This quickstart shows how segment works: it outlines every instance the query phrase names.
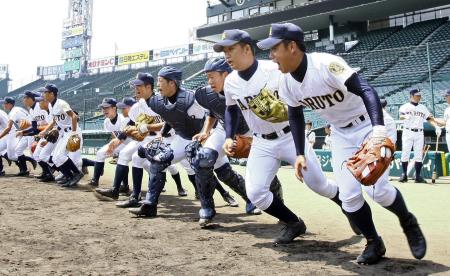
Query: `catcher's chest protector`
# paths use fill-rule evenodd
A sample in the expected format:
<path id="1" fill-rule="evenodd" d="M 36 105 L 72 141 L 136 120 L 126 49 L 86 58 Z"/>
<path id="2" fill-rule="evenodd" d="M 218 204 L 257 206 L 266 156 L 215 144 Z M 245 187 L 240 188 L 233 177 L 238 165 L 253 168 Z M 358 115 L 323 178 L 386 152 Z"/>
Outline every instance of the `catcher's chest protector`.
<path id="1" fill-rule="evenodd" d="M 160 95 L 156 95 L 151 98 L 150 104 L 150 108 L 160 115 L 166 123 L 167 122 L 175 131 L 175 133 L 185 139 L 192 139 L 193 136 L 201 131 L 203 127 L 204 118 L 200 119 L 190 117 L 187 112 L 190 107 L 194 104 L 195 98 L 194 93 L 187 91 L 183 89 L 179 89 L 177 97 L 175 104 L 170 104 L 166 98 Z"/>
<path id="2" fill-rule="evenodd" d="M 226 106 L 225 97 L 224 95 L 215 92 L 209 87 L 211 86 L 207 86 L 198 89 L 195 93 L 195 97 L 198 103 L 204 108 L 209 110 L 216 119 L 219 120 L 222 125 L 224 124 L 224 118 Z M 238 127 L 237 134 L 246 134 L 249 130 L 248 125 L 247 125 L 243 116 L 240 116 L 239 126 Z"/>

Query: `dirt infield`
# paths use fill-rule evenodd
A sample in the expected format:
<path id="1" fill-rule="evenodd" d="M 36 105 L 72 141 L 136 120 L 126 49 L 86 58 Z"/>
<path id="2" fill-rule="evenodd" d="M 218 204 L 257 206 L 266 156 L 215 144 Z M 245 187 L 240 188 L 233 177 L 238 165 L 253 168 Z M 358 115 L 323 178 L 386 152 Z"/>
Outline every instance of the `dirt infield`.
<path id="1" fill-rule="evenodd" d="M 225 207 L 220 195 L 216 200 L 218 214 L 212 229 L 200 230 L 197 223 L 198 202 L 193 200 L 192 188 L 182 172 L 185 187 L 190 191 L 188 198 L 179 198 L 172 180 L 168 177 L 167 192 L 162 195 L 158 219 L 139 219 L 132 216 L 125 210 L 116 208 L 111 202 L 98 202 L 91 192 L 80 190 L 65 190 L 54 184 L 41 184 L 30 178 L 0 177 L 0 275 L 141 275 L 145 274 L 198 275 L 277 275 L 319 275 L 328 274 L 339 275 L 422 274 L 450 274 L 450 202 L 450 185 L 423 185 L 407 184 L 397 185 L 404 195 L 410 208 L 414 211 L 423 227 L 429 245 L 426 257 L 421 261 L 413 260 L 400 227 L 394 216 L 382 208 L 371 203 L 377 227 L 385 242 L 387 249 L 386 259 L 374 266 L 359 266 L 354 260 L 365 244 L 360 237 L 353 236 L 346 220 L 334 204 L 314 194 L 296 181 L 291 169 L 281 169 L 279 175 L 284 186 L 286 203 L 304 219 L 308 227 L 307 234 L 287 246 L 274 246 L 271 241 L 281 227 L 268 215 L 250 216 L 243 214 L 243 201 L 238 208 Z M 106 187 L 111 180 L 110 172 L 101 180 Z M 10 168 L 7 173 L 15 172 L 16 168 Z"/>

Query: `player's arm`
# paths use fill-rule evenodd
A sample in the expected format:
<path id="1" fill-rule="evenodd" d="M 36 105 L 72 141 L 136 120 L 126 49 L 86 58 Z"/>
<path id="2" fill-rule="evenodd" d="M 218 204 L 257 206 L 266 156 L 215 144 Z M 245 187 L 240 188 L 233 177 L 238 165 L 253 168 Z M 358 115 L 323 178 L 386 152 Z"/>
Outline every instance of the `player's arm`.
<path id="1" fill-rule="evenodd" d="M 240 110 L 237 104 L 233 105 L 231 105 L 227 106 L 225 110 L 224 121 L 226 136 L 225 144 L 224 145 L 224 149 L 227 154 L 232 155 L 234 150 L 235 145 L 234 144 L 234 138 L 237 132 L 239 122 L 241 114 Z"/>
<path id="2" fill-rule="evenodd" d="M 76 132 L 77 131 L 78 119 L 77 115 L 72 110 L 68 110 L 67 112 L 66 110 L 67 115 L 71 118 L 71 126 L 72 132 Z"/>
<path id="3" fill-rule="evenodd" d="M 6 127 L 0 134 L 0 139 L 7 135 L 11 130 L 13 125 L 13 121 L 11 120 L 9 120 Z"/>
<path id="4" fill-rule="evenodd" d="M 296 152 L 297 157 L 294 165 L 296 177 L 301 181 L 303 181 L 302 170 L 306 170 L 305 145 L 306 136 L 305 133 L 305 123 L 303 110 L 303 106 L 292 106 L 288 105 L 288 114 L 289 122 L 295 146 Z"/>
<path id="5" fill-rule="evenodd" d="M 410 115 L 406 113 L 402 107 L 400 107 L 399 112 L 399 119 L 402 120 L 408 120 L 410 117 Z"/>
<path id="6" fill-rule="evenodd" d="M 29 136 L 33 136 L 38 134 L 39 132 L 38 128 L 37 121 L 31 121 L 31 127 L 28 128 L 24 130 L 18 132 L 21 133 L 18 135 Z"/>
<path id="7" fill-rule="evenodd" d="M 55 119 L 54 119 L 38 134 L 39 136 L 39 137 L 43 138 L 45 134 L 49 132 L 55 125 L 56 123 Z"/>
<path id="8" fill-rule="evenodd" d="M 444 119 L 438 118 L 434 118 L 434 122 L 441 127 L 445 126 L 446 124 Z"/>
<path id="9" fill-rule="evenodd" d="M 374 88 L 369 85 L 367 81 L 363 79 L 355 72 L 344 83 L 348 91 L 356 95 L 361 97 L 365 106 L 372 123 L 373 128 L 373 132 L 372 137 L 378 137 L 383 138 L 387 137 L 387 131 L 384 125 L 384 121 L 382 109 L 381 105 L 380 100 L 377 93 Z"/>

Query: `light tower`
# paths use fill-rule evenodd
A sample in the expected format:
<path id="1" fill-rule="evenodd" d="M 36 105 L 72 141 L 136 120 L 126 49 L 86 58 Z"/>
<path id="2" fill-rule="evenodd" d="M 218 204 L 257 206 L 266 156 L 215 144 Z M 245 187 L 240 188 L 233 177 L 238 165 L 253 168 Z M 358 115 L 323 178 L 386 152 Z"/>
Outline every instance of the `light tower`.
<path id="1" fill-rule="evenodd" d="M 92 25 L 93 7 L 93 0 L 68 0 L 68 17 L 63 21 L 62 44 L 62 59 L 64 63 L 64 72 L 70 76 L 76 73 L 87 73 L 87 63 L 90 58 L 91 54 Z"/>

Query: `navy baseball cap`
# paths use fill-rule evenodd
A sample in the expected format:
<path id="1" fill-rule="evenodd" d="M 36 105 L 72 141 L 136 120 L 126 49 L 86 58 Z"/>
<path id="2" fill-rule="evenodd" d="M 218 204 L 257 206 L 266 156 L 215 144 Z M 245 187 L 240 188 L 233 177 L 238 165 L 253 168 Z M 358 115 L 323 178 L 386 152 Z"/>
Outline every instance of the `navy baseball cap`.
<path id="1" fill-rule="evenodd" d="M 38 102 L 44 101 L 44 98 L 40 96 L 39 97 L 35 97 L 35 101 Z"/>
<path id="2" fill-rule="evenodd" d="M 46 84 L 45 86 L 38 89 L 37 92 L 42 93 L 49 92 L 53 92 L 51 93 L 57 94 L 58 92 L 58 87 L 57 89 L 56 85 L 49 83 L 50 84 Z"/>
<path id="3" fill-rule="evenodd" d="M 143 73 L 141 72 L 137 74 L 136 79 L 130 81 L 130 85 L 135 86 L 144 85 L 146 85 L 150 84 L 153 88 L 154 86 L 154 80 L 153 76 L 149 73 Z"/>
<path id="4" fill-rule="evenodd" d="M 34 98 L 41 97 L 41 94 L 36 92 L 27 90 L 23 95 L 23 97 L 29 97 L 33 99 L 34 100 L 36 99 Z"/>
<path id="5" fill-rule="evenodd" d="M 0 100 L 0 104 L 7 103 L 14 105 L 15 105 L 15 99 L 11 97 L 5 97 L 4 99 Z"/>
<path id="6" fill-rule="evenodd" d="M 418 95 L 422 95 L 420 90 L 418 89 L 413 89 L 410 91 L 410 95 L 413 96 Z"/>
<path id="7" fill-rule="evenodd" d="M 446 92 L 445 96 L 448 97 L 446 96 L 450 96 L 450 90 L 449 88 Z"/>
<path id="8" fill-rule="evenodd" d="M 117 103 L 116 99 L 112 98 L 104 98 L 101 104 L 97 106 L 100 108 L 104 108 L 114 106 L 118 105 L 117 104 Z"/>
<path id="9" fill-rule="evenodd" d="M 305 124 L 308 125 L 312 125 L 312 122 L 308 120 L 308 122 L 307 120 Z"/>
<path id="10" fill-rule="evenodd" d="M 301 50 L 303 51 L 307 50 L 304 44 L 304 33 L 302 29 L 298 26 L 291 23 L 275 23 L 271 25 L 269 32 L 269 37 L 257 43 L 258 47 L 263 50 L 268 50 L 275 46 L 284 40 L 293 41 L 299 42 L 301 46 Z"/>
<path id="11" fill-rule="evenodd" d="M 224 48 L 225 47 L 234 45 L 238 43 L 245 43 L 251 45 L 253 44 L 253 41 L 249 34 L 245 31 L 244 31 L 237 29 L 232 29 L 230 30 L 225 30 L 222 34 L 222 40 L 217 42 L 213 46 L 214 51 L 217 52 L 222 52 Z"/>
<path id="12" fill-rule="evenodd" d="M 119 102 L 116 104 L 117 108 L 123 109 L 129 107 L 133 106 L 136 102 L 137 101 L 133 98 L 129 97 L 124 97 L 126 98 L 123 98 L 121 102 Z"/>
<path id="13" fill-rule="evenodd" d="M 166 79 L 171 80 L 178 82 L 180 82 L 182 79 L 182 72 L 178 68 L 171 66 L 165 66 L 158 72 L 158 76 L 162 77 Z"/>
<path id="14" fill-rule="evenodd" d="M 209 59 L 205 64 L 204 68 L 204 72 L 226 72 L 230 73 L 232 70 L 230 66 L 226 61 L 225 59 L 220 57 L 216 57 L 216 58 Z"/>

